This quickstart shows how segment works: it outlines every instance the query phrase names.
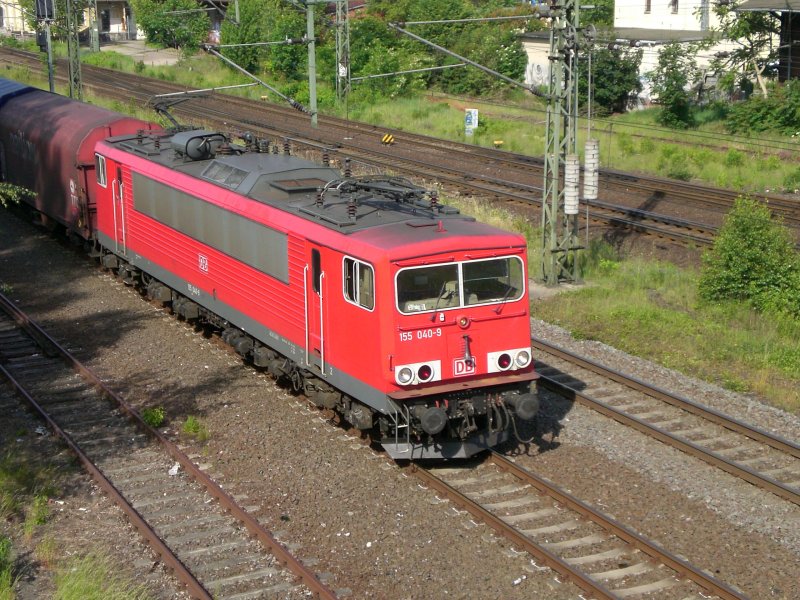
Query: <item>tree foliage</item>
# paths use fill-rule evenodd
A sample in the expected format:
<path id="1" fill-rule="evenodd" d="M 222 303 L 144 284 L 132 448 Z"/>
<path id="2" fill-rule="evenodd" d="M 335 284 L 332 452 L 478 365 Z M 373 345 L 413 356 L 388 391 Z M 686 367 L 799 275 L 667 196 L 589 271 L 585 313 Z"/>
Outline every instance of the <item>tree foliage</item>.
<path id="1" fill-rule="evenodd" d="M 712 3 L 713 10 L 719 21 L 719 25 L 715 29 L 723 39 L 734 42 L 735 46 L 733 50 L 716 57 L 711 65 L 719 71 L 740 71 L 751 72 L 760 83 L 763 95 L 768 95 L 761 76 L 766 66 L 777 58 L 778 47 L 774 42 L 780 31 L 780 18 L 778 13 L 763 11 L 749 12 L 735 12 L 735 8 L 742 2 L 731 3 L 723 2 Z"/>
<path id="2" fill-rule="evenodd" d="M 239 0 L 239 23 L 235 24 L 230 19 L 226 19 L 221 25 L 220 36 L 222 44 L 250 44 L 267 41 L 263 36 L 268 26 L 270 16 L 275 3 L 262 0 Z M 240 47 L 222 49 L 222 54 L 243 68 L 251 72 L 257 71 L 265 55 L 265 46 L 242 46 Z"/>
<path id="3" fill-rule="evenodd" d="M 24 188 L 4 182 L 0 182 L 0 206 L 5 207 L 11 204 L 18 204 L 26 199 L 31 199 L 35 197 L 34 193 Z"/>
<path id="4" fill-rule="evenodd" d="M 690 45 L 684 45 L 677 42 L 670 42 L 659 51 L 658 63 L 652 74 L 653 91 L 662 107 L 658 117 L 660 123 L 668 127 L 679 129 L 687 128 L 693 123 L 690 110 L 691 105 L 688 87 L 697 77 L 697 69 L 695 57 L 695 48 Z"/>
<path id="5" fill-rule="evenodd" d="M 616 112 L 625 112 L 630 93 L 638 93 L 643 89 L 638 74 L 643 54 L 641 49 L 616 46 L 610 48 L 601 46 L 591 50 L 592 92 L 592 108 L 595 113 L 605 115 Z M 588 101 L 589 82 L 588 77 L 590 64 L 588 51 L 581 55 L 578 65 L 580 104 L 584 106 Z"/>
<path id="6" fill-rule="evenodd" d="M 593 24 L 597 27 L 613 27 L 614 21 L 614 0 L 595 0 L 591 2 L 592 8 L 585 9 L 581 6 L 581 25 Z"/>
<path id="7" fill-rule="evenodd" d="M 800 257 L 796 251 L 789 230 L 780 223 L 775 221 L 768 207 L 753 199 L 739 197 L 720 230 L 712 250 L 703 255 L 703 268 L 699 285 L 699 296 L 706 300 L 734 300 L 747 302 L 760 311 L 774 310 L 800 316 Z"/>
<path id="8" fill-rule="evenodd" d="M 137 24 L 146 34 L 149 41 L 169 47 L 179 48 L 185 51 L 195 50 L 206 40 L 210 27 L 210 21 L 206 12 L 183 12 L 187 11 L 196 11 L 200 8 L 196 0 L 131 0 L 132 7 L 137 17 Z"/>
<path id="9" fill-rule="evenodd" d="M 734 104 L 729 107 L 726 126 L 732 133 L 740 133 L 747 134 L 753 132 L 773 131 L 786 135 L 796 135 L 800 130 L 800 80 L 791 80 L 781 85 L 773 85 L 770 95 L 753 95 L 746 101 Z"/>
<path id="10" fill-rule="evenodd" d="M 516 80 L 523 79 L 527 57 L 517 36 L 522 21 L 500 22 L 438 24 L 408 26 L 409 31 L 436 44 Z M 482 17 L 530 14 L 530 9 L 516 2 L 508 0 L 497 0 L 478 4 L 467 0 L 402 0 L 395 2 L 377 0 L 368 4 L 369 13 L 379 22 L 383 20 L 400 22 L 463 19 Z M 466 67 L 432 72 L 425 76 L 428 85 L 437 86 L 450 93 L 478 94 L 485 93 L 506 85 L 496 78 L 473 67 Z M 455 64 L 457 60 L 409 38 L 393 36 L 393 40 L 384 43 L 417 56 L 413 62 L 423 63 L 428 66 Z"/>

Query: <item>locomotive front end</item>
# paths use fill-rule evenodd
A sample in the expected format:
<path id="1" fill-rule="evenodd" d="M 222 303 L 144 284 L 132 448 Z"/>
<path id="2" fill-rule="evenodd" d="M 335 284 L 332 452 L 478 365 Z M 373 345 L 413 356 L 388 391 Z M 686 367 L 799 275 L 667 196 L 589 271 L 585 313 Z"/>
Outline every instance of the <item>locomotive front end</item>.
<path id="1" fill-rule="evenodd" d="M 397 388 L 388 395 L 401 409 L 395 421 L 386 418 L 383 428 L 383 445 L 394 459 L 462 458 L 509 440 L 524 422 L 531 422 L 536 416 L 539 406 L 533 383 L 536 378 L 530 346 L 530 325 L 525 247 L 518 245 L 504 248 L 474 249 L 437 257 L 428 256 L 396 262 L 394 276 L 395 330 L 389 375 Z"/>

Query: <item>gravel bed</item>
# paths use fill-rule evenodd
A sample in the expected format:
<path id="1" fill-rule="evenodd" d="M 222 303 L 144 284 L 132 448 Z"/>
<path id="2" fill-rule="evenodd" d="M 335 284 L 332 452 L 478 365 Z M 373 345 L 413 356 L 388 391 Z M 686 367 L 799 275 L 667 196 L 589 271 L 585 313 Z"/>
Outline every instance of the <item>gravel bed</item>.
<path id="1" fill-rule="evenodd" d="M 0 213 L 0 281 L 10 285 L 15 299 L 45 325 L 58 329 L 92 367 L 138 407 L 164 405 L 170 419 L 167 430 L 176 439 L 186 415 L 197 415 L 211 432 L 207 444 L 182 440 L 224 487 L 254 509 L 254 513 L 344 596 L 359 598 L 577 598 L 576 587 L 558 582 L 551 571 L 541 571 L 488 531 L 400 473 L 394 465 L 322 418 L 321 414 L 249 368 L 217 344 L 139 298 L 135 292 L 18 219 Z M 518 461 L 601 508 L 757 598 L 800 598 L 796 574 L 800 549 L 797 508 L 578 406 L 569 406 L 549 396 L 544 408 L 552 420 L 558 415 L 558 432 L 549 431 L 539 446 L 515 448 Z M 563 330 L 534 321 L 534 333 L 703 402 L 797 440 L 797 420 L 784 419 L 778 411 L 677 374 L 591 342 L 574 342 Z"/>
<path id="2" fill-rule="evenodd" d="M 800 598 L 800 582 L 796 576 L 800 565 L 800 508 L 618 423 L 580 405 L 572 404 L 545 390 L 543 394 L 543 410 L 558 426 L 545 428 L 546 445 L 521 450 L 520 463 L 566 486 L 578 495 L 701 566 L 717 572 L 724 581 L 741 587 L 753 598 Z M 536 335 L 553 343 L 727 413 L 792 440 L 800 440 L 800 420 L 795 416 L 761 403 L 757 399 L 721 389 L 593 341 L 574 340 L 564 329 L 536 320 L 531 324 Z"/>

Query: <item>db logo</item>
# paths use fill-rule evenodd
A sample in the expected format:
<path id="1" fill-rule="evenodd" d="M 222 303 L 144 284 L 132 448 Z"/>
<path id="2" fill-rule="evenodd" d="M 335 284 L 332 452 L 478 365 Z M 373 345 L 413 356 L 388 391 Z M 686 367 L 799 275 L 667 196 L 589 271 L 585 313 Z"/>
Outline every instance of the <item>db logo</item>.
<path id="1" fill-rule="evenodd" d="M 453 365 L 453 372 L 454 376 L 465 376 L 472 375 L 476 373 L 476 365 L 474 357 L 468 362 L 467 360 L 462 358 L 463 359 L 455 359 Z"/>

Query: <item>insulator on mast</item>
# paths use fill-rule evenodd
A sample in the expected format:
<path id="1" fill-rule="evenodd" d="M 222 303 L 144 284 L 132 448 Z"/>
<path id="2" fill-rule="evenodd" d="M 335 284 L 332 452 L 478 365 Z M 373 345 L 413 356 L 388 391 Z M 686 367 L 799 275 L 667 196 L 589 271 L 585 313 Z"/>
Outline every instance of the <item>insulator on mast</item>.
<path id="1" fill-rule="evenodd" d="M 574 154 L 567 154 L 565 161 L 565 177 L 564 200 L 564 214 L 569 215 L 574 215 L 578 214 L 579 202 L 578 203 L 579 191 L 580 169 L 579 157 Z"/>
<path id="2" fill-rule="evenodd" d="M 595 200 L 598 198 L 599 150 L 599 141 L 595 139 L 586 140 L 585 151 L 584 184 L 584 193 L 583 195 L 585 200 Z"/>

